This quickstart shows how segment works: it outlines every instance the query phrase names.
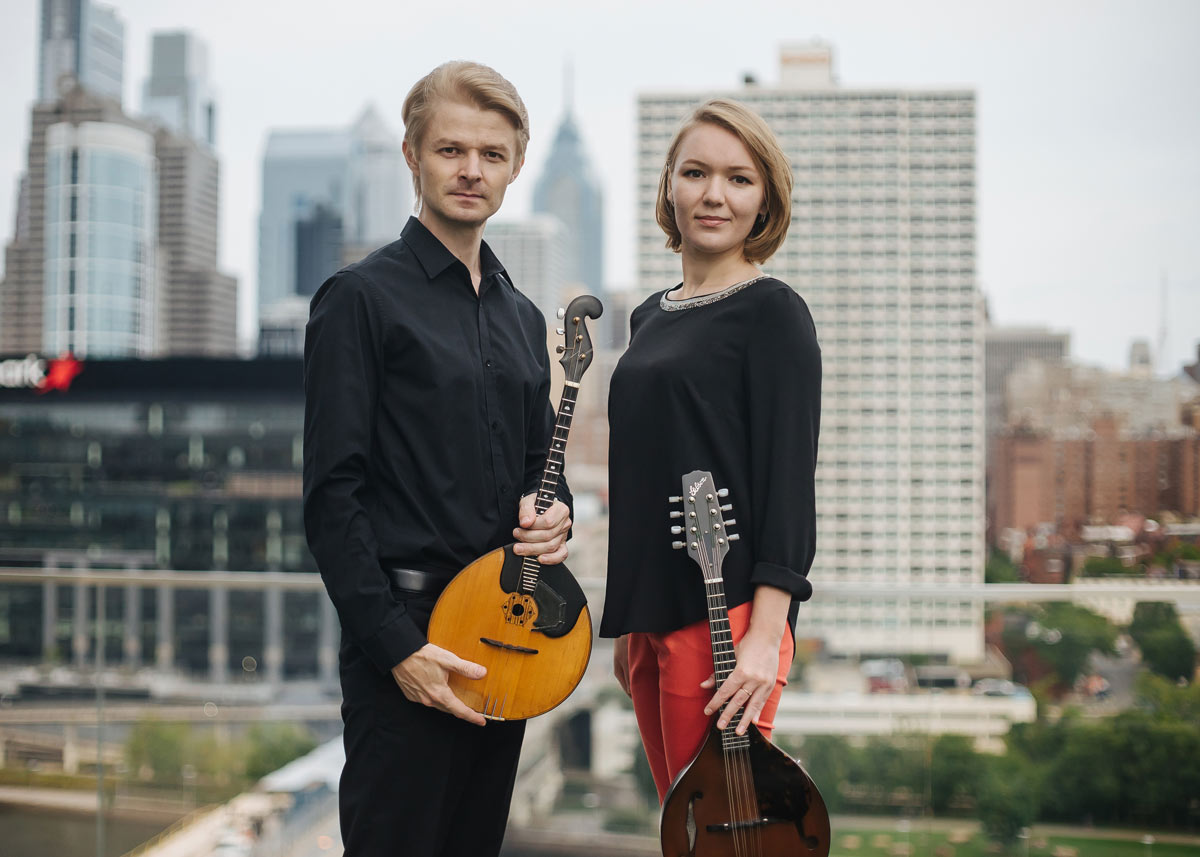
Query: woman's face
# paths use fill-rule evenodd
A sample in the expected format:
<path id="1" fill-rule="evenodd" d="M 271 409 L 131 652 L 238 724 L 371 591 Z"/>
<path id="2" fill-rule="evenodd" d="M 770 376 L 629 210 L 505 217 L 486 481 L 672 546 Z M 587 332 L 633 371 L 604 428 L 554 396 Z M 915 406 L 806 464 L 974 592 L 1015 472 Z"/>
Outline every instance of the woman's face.
<path id="1" fill-rule="evenodd" d="M 674 205 L 676 223 L 681 236 L 681 252 L 709 255 L 724 255 L 735 251 L 741 254 L 743 246 L 758 217 L 766 212 L 764 180 L 748 150 L 738 137 L 721 127 L 708 123 L 700 123 L 686 133 L 680 144 L 668 191 L 668 198 Z"/>

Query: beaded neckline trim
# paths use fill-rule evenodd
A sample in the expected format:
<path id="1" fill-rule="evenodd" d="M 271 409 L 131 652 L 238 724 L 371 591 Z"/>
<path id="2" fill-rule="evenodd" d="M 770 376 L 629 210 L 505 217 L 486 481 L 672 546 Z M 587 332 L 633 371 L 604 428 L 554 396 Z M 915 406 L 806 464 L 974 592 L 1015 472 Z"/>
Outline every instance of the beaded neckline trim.
<path id="1" fill-rule="evenodd" d="M 660 309 L 667 311 L 678 311 L 707 305 L 717 302 L 738 292 L 750 285 L 763 279 L 767 279 L 769 275 L 764 274 L 732 285 L 720 291 L 711 294 L 699 296 L 685 300 L 669 300 L 665 291 L 660 298 Z"/>

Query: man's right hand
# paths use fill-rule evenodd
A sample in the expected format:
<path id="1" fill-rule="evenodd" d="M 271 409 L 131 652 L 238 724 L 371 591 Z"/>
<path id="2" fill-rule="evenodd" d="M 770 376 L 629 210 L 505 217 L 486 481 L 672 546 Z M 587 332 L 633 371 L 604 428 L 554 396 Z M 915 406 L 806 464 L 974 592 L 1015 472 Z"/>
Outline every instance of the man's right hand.
<path id="1" fill-rule="evenodd" d="M 447 650 L 432 644 L 427 643 L 392 669 L 393 677 L 408 700 L 440 710 L 477 725 L 485 725 L 486 720 L 482 715 L 466 706 L 454 693 L 448 684 L 448 676 L 453 672 L 470 679 L 481 679 L 486 673 L 486 668 L 479 664 L 464 660 Z"/>

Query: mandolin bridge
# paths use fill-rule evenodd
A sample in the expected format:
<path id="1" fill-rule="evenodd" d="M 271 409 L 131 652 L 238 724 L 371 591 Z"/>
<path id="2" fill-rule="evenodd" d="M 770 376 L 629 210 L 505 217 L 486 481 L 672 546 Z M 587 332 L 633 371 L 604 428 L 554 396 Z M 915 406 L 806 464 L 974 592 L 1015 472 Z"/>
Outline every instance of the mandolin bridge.
<path id="1" fill-rule="evenodd" d="M 489 638 L 481 637 L 479 642 L 498 648 L 523 654 L 538 654 L 538 650 L 533 648 L 512 644 L 505 643 L 501 641 Z"/>

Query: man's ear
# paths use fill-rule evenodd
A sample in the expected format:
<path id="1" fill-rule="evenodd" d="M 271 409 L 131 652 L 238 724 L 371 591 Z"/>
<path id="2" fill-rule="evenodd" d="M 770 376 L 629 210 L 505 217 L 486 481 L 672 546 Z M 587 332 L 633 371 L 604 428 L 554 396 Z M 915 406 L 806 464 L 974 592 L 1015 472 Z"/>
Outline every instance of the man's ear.
<path id="1" fill-rule="evenodd" d="M 416 153 L 413 147 L 410 146 L 409 141 L 406 139 L 402 141 L 402 151 L 410 171 L 415 174 L 419 172 L 419 165 Z"/>
<path id="2" fill-rule="evenodd" d="M 516 165 L 512 174 L 510 178 L 509 183 L 510 183 L 516 179 L 524 165 L 526 157 L 522 156 L 519 161 Z"/>

